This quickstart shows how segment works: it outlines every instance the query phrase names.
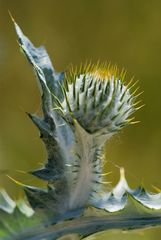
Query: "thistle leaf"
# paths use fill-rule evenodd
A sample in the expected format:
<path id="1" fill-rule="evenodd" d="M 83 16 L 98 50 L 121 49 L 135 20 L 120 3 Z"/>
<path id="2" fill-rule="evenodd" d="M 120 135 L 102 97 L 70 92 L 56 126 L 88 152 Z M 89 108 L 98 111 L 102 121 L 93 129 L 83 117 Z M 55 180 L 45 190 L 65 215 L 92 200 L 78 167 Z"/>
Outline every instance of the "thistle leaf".
<path id="1" fill-rule="evenodd" d="M 57 73 L 53 67 L 49 57 L 44 46 L 43 46 L 36 48 L 30 41 L 23 33 L 20 28 L 14 20 L 12 17 L 18 37 L 18 40 L 22 50 L 25 54 L 30 63 L 33 65 L 33 62 L 40 68 L 45 76 L 46 83 L 51 92 L 52 92 L 58 97 L 60 97 L 59 86 L 58 82 L 63 80 L 64 76 L 64 73 Z"/>
<path id="2" fill-rule="evenodd" d="M 15 239 L 19 239 L 19 233 L 24 232 L 28 232 L 29 231 L 41 222 L 38 217 L 34 216 L 34 212 L 32 208 L 29 207 L 24 200 L 21 200 L 16 203 L 12 200 L 6 192 L 5 190 L 1 190 L 0 193 L 0 238 L 3 239 L 10 240 Z M 41 218 L 43 221 L 42 217 Z"/>

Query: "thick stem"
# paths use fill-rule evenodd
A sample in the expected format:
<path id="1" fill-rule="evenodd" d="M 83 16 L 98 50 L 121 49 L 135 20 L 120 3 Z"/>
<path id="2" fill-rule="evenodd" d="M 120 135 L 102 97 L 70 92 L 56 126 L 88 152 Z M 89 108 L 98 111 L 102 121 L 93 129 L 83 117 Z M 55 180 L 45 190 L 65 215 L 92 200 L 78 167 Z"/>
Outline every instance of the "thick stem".
<path id="1" fill-rule="evenodd" d="M 17 238 L 15 239 L 20 240 L 20 239 L 27 240 L 37 240 L 48 239 L 55 240 L 67 234 L 76 233 L 83 237 L 102 231 L 107 230 L 118 229 L 122 230 L 139 229 L 157 226 L 161 226 L 161 214 L 157 215 L 159 216 L 153 216 L 141 215 L 137 217 L 124 217 L 120 216 L 120 217 L 116 216 L 98 217 L 83 217 L 76 219 L 68 221 L 62 222 L 58 224 L 48 227 L 45 229 L 38 229 L 33 231 L 35 232 L 31 232 L 28 234 L 23 234 Z"/>

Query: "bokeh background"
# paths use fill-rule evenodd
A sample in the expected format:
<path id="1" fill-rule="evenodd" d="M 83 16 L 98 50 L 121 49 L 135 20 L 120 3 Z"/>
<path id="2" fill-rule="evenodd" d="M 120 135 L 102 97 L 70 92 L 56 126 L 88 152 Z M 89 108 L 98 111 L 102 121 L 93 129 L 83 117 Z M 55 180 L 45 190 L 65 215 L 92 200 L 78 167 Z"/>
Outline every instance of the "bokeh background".
<path id="1" fill-rule="evenodd" d="M 161 1 L 141 0 L 132 1 L 126 0 L 63 0 L 59 1 L 53 0 L 30 0 L 26 1 L 18 0 L 0 0 L 0 185 L 6 188 L 10 195 L 17 198 L 23 194 L 20 188 L 8 178 L 7 174 L 26 184 L 42 184 L 28 174 L 22 173 L 36 168 L 43 163 L 46 156 L 44 146 L 40 141 L 38 131 L 24 112 L 40 113 L 40 97 L 34 75 L 31 68 L 19 50 L 13 26 L 8 13 L 9 9 L 26 34 L 36 45 L 45 45 L 56 69 L 61 72 L 71 64 L 77 65 L 90 59 L 95 63 L 98 59 L 116 64 L 120 69 L 124 67 L 128 71 L 127 78 L 134 77 L 140 80 L 139 85 L 144 92 L 141 98 L 146 105 L 136 113 L 136 119 L 142 122 L 127 128 L 118 136 L 114 137 L 107 146 L 106 153 L 107 162 L 106 169 L 113 172 L 108 178 L 113 186 L 117 183 L 119 176 L 119 167 L 124 166 L 128 181 L 133 188 L 141 183 L 152 192 L 154 186 L 160 189 L 161 183 L 161 70 Z M 125 233 L 113 231 L 102 235 L 97 235 L 94 239 L 133 239 L 144 240 L 161 239 L 161 229 L 150 229 L 145 231 Z"/>

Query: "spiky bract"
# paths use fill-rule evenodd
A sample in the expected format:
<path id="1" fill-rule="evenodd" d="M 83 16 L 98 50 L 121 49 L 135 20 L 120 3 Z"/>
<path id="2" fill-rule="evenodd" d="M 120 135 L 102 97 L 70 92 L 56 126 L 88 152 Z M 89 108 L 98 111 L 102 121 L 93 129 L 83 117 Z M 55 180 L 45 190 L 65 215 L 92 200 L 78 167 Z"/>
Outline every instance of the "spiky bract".
<path id="1" fill-rule="evenodd" d="M 85 68 L 81 67 L 79 71 L 70 70 L 65 74 L 65 78 L 64 82 L 61 86 L 62 92 L 64 96 L 64 101 L 59 104 L 59 106 L 65 117 L 71 123 L 75 118 L 81 126 L 88 132 L 93 134 L 94 133 L 101 135 L 102 134 L 110 136 L 112 135 L 126 125 L 132 122 L 134 118 L 129 118 L 133 112 L 137 109 L 136 102 L 137 94 L 136 96 L 137 89 L 134 88 L 136 84 L 132 79 L 126 84 L 125 77 L 125 71 L 119 72 L 117 68 L 113 66 L 105 64 L 101 65 L 100 64 L 94 65 L 89 64 Z"/>

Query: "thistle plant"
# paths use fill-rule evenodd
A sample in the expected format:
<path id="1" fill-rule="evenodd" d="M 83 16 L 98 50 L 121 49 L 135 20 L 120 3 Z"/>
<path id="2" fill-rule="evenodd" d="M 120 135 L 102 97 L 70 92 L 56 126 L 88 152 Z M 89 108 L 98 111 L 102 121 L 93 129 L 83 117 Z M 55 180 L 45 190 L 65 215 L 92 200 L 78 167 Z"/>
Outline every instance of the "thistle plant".
<path id="1" fill-rule="evenodd" d="M 18 37 L 20 48 L 27 58 L 33 68 L 39 83 L 41 91 L 42 107 L 43 116 L 39 117 L 35 115 L 28 113 L 28 115 L 37 127 L 40 133 L 40 137 L 45 145 L 47 153 L 47 159 L 43 168 L 31 171 L 30 173 L 46 182 L 46 188 L 39 188 L 22 184 L 21 185 L 25 192 L 27 198 L 14 202 L 3 189 L 0 193 L 0 238 L 4 240 L 41 240 L 54 240 L 69 234 L 77 239 L 82 239 L 97 232 L 112 229 L 126 230 L 144 228 L 161 225 L 161 193 L 153 194 L 148 192 L 141 186 L 135 189 L 130 188 L 125 178 L 124 169 L 120 168 L 120 180 L 116 186 L 111 190 L 105 187 L 105 176 L 109 173 L 105 173 L 103 166 L 106 160 L 104 156 L 104 147 L 111 137 L 120 131 L 123 127 L 135 123 L 133 113 L 140 108 L 138 98 L 140 94 L 132 78 L 129 82 L 125 78 L 125 71 L 119 71 L 116 67 L 109 64 L 86 64 L 78 69 L 71 68 L 65 72 L 61 73 L 57 73 L 53 67 L 48 55 L 44 47 L 36 48 L 22 32 L 18 25 L 14 22 L 15 27 Z"/>

